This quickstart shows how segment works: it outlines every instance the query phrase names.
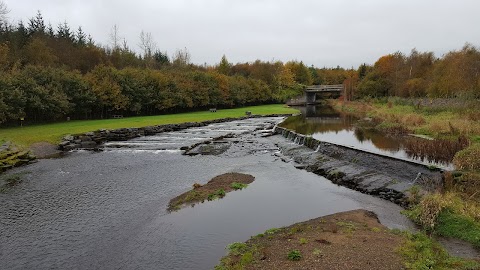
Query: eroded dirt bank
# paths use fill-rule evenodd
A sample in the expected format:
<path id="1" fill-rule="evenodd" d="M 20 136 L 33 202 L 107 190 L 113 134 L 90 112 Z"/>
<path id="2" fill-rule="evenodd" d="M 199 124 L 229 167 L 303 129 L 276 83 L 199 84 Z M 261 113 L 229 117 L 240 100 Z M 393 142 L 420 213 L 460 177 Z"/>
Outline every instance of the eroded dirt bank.
<path id="1" fill-rule="evenodd" d="M 401 256 L 395 251 L 403 241 L 403 236 L 393 233 L 380 223 L 376 215 L 372 212 L 361 210 L 353 210 L 314 219 L 278 229 L 271 229 L 250 239 L 245 243 L 236 243 L 230 246 L 230 254 L 222 259 L 219 269 L 235 269 L 235 266 L 242 266 L 246 269 L 328 269 L 372 269 L 393 270 L 404 269 Z"/>

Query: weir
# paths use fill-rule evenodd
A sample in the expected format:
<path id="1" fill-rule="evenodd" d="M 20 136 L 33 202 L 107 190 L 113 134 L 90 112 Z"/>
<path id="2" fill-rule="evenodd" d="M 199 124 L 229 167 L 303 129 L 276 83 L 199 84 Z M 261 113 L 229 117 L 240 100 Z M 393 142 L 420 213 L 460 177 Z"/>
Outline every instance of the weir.
<path id="1" fill-rule="evenodd" d="M 414 184 L 419 186 L 424 190 L 433 190 L 442 184 L 443 172 L 439 169 L 433 171 L 425 165 L 414 161 L 401 159 L 330 143 L 321 141 L 285 128 L 276 126 L 273 134 L 279 134 L 291 141 L 297 146 L 286 146 L 281 147 L 282 153 L 289 156 L 307 170 L 323 176 L 335 183 L 372 195 L 386 199 L 404 206 L 407 202 L 405 198 Z M 298 146 L 308 147 L 311 151 Z"/>

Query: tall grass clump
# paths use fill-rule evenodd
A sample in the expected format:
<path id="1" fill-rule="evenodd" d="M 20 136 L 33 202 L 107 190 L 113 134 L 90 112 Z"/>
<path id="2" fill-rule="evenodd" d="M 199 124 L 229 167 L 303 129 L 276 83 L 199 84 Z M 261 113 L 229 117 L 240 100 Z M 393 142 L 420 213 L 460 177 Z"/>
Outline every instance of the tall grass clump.
<path id="1" fill-rule="evenodd" d="M 480 206 L 477 202 L 462 199 L 457 193 L 452 192 L 440 193 L 435 193 L 424 195 L 420 201 L 416 205 L 411 206 L 409 210 L 404 211 L 405 214 L 429 233 L 442 236 L 458 238 L 471 243 L 476 247 L 480 247 Z"/>
<path id="2" fill-rule="evenodd" d="M 454 163 L 457 168 L 465 170 L 480 170 L 480 145 L 479 143 L 475 143 L 457 153 L 454 158 Z"/>

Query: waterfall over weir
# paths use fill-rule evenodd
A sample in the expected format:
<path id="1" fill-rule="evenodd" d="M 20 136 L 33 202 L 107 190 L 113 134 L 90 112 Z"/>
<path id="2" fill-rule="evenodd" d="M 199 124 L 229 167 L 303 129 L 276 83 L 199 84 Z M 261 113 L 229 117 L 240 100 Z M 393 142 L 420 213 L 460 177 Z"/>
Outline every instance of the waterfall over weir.
<path id="1" fill-rule="evenodd" d="M 436 188 L 441 184 L 442 174 L 440 169 L 435 171 L 430 170 L 428 166 L 418 162 L 380 154 L 322 141 L 313 138 L 282 127 L 275 127 L 274 134 L 280 134 L 285 138 L 297 145 L 306 147 L 312 150 L 302 149 L 298 147 L 283 147 L 284 154 L 292 156 L 297 163 L 301 163 L 305 168 L 326 178 L 338 184 L 389 200 L 401 204 L 405 204 L 403 199 L 405 194 L 414 183 L 419 184 L 416 180 L 420 174 L 422 188 L 427 190 Z"/>
<path id="2" fill-rule="evenodd" d="M 274 133 L 276 134 L 280 134 L 284 137 L 298 145 L 303 145 L 317 152 L 319 147 L 322 142 L 309 136 L 297 133 L 294 131 L 281 127 L 276 126 L 274 129 Z"/>

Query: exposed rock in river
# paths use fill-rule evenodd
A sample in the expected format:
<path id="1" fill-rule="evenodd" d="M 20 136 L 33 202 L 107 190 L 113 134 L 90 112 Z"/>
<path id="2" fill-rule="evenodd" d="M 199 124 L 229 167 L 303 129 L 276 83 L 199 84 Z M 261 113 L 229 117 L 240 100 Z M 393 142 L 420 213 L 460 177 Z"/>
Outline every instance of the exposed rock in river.
<path id="1" fill-rule="evenodd" d="M 251 118 L 270 117 L 287 116 L 291 116 L 291 114 L 286 115 L 282 114 L 272 114 L 267 116 L 259 115 L 253 115 L 236 118 L 226 118 L 211 120 L 200 122 L 189 122 L 177 124 L 169 124 L 136 128 L 123 128 L 111 130 L 103 129 L 82 134 L 70 135 L 64 137 L 62 141 L 58 146 L 61 151 L 68 151 L 78 149 L 97 150 L 104 142 L 111 141 L 126 141 L 137 137 L 153 135 L 166 132 L 178 131 L 195 127 L 201 127 L 216 123 L 220 123 Z"/>

